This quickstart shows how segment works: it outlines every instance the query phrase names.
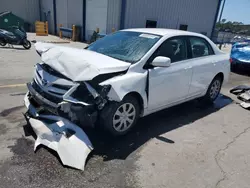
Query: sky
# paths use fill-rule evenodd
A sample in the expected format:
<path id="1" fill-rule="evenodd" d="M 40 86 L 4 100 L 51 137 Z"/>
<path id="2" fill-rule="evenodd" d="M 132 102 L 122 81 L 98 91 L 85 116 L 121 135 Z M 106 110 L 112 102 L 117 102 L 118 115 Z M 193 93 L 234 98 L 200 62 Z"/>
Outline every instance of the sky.
<path id="1" fill-rule="evenodd" d="M 233 21 L 242 22 L 245 24 L 250 24 L 250 0 L 226 0 L 226 1 L 222 16 L 222 20 L 224 18 L 228 20 L 229 21 Z"/>

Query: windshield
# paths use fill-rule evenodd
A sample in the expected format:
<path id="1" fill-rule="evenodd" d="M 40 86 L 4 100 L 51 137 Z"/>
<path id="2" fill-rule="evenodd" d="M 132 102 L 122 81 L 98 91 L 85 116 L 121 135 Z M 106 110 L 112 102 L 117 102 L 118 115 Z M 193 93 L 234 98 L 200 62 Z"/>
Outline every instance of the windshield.
<path id="1" fill-rule="evenodd" d="M 156 35 L 137 32 L 133 32 L 121 31 L 107 36 L 98 40 L 86 48 L 86 49 L 100 53 L 109 56 L 113 58 L 132 63 L 134 63 L 140 60 L 153 46 L 160 38 L 160 36 Z"/>

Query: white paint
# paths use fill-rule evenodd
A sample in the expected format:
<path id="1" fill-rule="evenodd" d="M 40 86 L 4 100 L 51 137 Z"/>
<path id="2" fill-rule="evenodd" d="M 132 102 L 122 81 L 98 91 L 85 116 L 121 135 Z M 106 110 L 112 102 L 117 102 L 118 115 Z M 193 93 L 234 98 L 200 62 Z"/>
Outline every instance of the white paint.
<path id="1" fill-rule="evenodd" d="M 109 73 L 122 71 L 127 70 L 131 63 L 127 63 L 95 52 L 87 50 L 65 47 L 58 47 L 51 48 L 51 49 L 42 54 L 42 61 L 47 64 L 51 67 L 60 72 L 60 73 L 74 81 L 92 80 L 92 79 L 100 74 L 104 74 Z"/>
<path id="2" fill-rule="evenodd" d="M 167 57 L 159 56 L 155 58 L 151 64 L 152 65 L 156 67 L 169 67 L 171 64 L 171 59 Z"/>
<path id="3" fill-rule="evenodd" d="M 57 152 L 63 164 L 77 169 L 84 170 L 86 160 L 88 155 L 93 149 L 93 147 L 87 136 L 82 129 L 78 126 L 67 120 L 63 118 L 58 116 L 46 115 L 39 115 L 35 109 L 32 104 L 30 104 L 26 94 L 25 99 L 25 104 L 28 110 L 32 110 L 29 112 L 36 112 L 37 116 L 45 120 L 54 120 L 54 123 L 45 123 L 45 121 L 40 120 L 32 118 L 29 119 L 29 122 L 37 136 L 34 147 L 35 152 L 39 145 L 44 145 Z M 67 134 L 68 130 L 74 131 L 74 134 L 68 137 Z"/>
<path id="4" fill-rule="evenodd" d="M 207 89 L 212 80 L 218 73 L 222 72 L 224 75 L 224 83 L 228 80 L 230 65 L 228 59 L 228 55 L 219 50 L 213 42 L 202 34 L 168 29 L 153 29 L 143 28 L 141 29 L 129 29 L 123 31 L 132 31 L 150 34 L 160 35 L 161 39 L 151 48 L 139 62 L 131 65 L 128 63 L 117 60 L 104 55 L 86 50 L 81 50 L 72 48 L 60 47 L 53 48 L 42 54 L 42 60 L 53 68 L 60 72 L 74 81 L 81 81 L 90 80 L 100 74 L 122 71 L 128 69 L 126 74 L 112 78 L 99 84 L 104 85 L 110 84 L 112 88 L 108 95 L 110 100 L 121 101 L 126 94 L 133 92 L 139 93 L 143 100 L 144 109 L 144 115 L 146 115 L 164 108 L 171 106 L 205 95 Z M 216 54 L 214 55 L 186 60 L 174 63 L 169 67 L 156 67 L 153 69 L 146 70 L 143 67 L 149 58 L 162 43 L 169 38 L 176 36 L 195 36 L 200 37 L 208 41 Z M 149 85 L 148 98 L 145 90 L 147 82 L 147 74 L 149 74 Z"/>
<path id="5" fill-rule="evenodd" d="M 56 46 L 56 45 L 51 43 L 47 43 L 37 42 L 38 43 L 34 43 L 36 44 L 34 45 L 36 50 L 40 55 L 45 52 L 49 49 Z"/>
<path id="6" fill-rule="evenodd" d="M 112 84 L 112 89 L 108 96 L 113 99 L 118 101 L 122 100 L 125 95 L 131 92 L 135 92 L 140 94 L 143 100 L 144 110 L 143 116 L 147 115 L 160 110 L 197 98 L 205 95 L 208 87 L 214 77 L 221 72 L 224 74 L 224 82 L 225 84 L 228 80 L 230 69 L 229 59 L 228 55 L 219 50 L 215 44 L 208 38 L 201 34 L 176 30 L 166 29 L 154 29 L 144 28 L 140 29 L 128 29 L 123 31 L 135 31 L 159 35 L 163 36 L 140 61 L 135 64 L 131 65 L 127 73 L 127 74 L 110 79 L 100 84 Z M 199 58 L 195 58 L 188 60 L 176 62 L 169 67 L 158 67 L 153 69 L 149 69 L 149 95 L 148 99 L 145 90 L 146 86 L 147 72 L 143 67 L 149 58 L 162 43 L 169 38 L 176 36 L 195 36 L 203 38 L 207 40 L 213 48 L 215 55 Z M 195 92 L 195 88 L 199 85 L 199 92 Z"/>
<path id="7" fill-rule="evenodd" d="M 94 31 L 98 28 L 100 29 L 100 33 L 102 33 L 106 34 L 107 20 L 108 1 L 109 0 L 86 0 L 86 40 L 90 40 L 91 37 Z"/>
<path id="8" fill-rule="evenodd" d="M 172 103 L 185 99 L 188 95 L 189 88 L 192 76 L 192 69 L 190 66 L 190 60 L 185 60 L 187 61 L 182 61 L 171 64 L 171 66 L 167 68 L 161 67 L 155 67 L 154 69 L 150 69 L 149 74 L 149 105 L 148 103 L 149 108 L 153 110 Z"/>

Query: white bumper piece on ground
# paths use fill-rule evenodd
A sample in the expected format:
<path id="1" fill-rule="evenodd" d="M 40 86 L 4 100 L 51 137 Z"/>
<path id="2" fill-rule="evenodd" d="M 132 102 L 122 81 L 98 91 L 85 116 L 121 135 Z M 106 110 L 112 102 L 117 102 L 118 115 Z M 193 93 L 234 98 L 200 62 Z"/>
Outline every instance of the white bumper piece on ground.
<path id="1" fill-rule="evenodd" d="M 59 116 L 49 115 L 38 115 L 39 113 L 35 111 L 35 107 L 31 104 L 30 105 L 28 97 L 26 94 L 24 101 L 29 113 L 32 116 L 27 118 L 30 124 L 37 136 L 35 143 L 34 150 L 36 150 L 37 146 L 42 145 L 46 146 L 51 149 L 57 152 L 63 164 L 77 169 L 84 170 L 85 164 L 86 159 L 89 153 L 93 150 L 93 146 L 84 131 L 79 127 L 66 119 Z"/>

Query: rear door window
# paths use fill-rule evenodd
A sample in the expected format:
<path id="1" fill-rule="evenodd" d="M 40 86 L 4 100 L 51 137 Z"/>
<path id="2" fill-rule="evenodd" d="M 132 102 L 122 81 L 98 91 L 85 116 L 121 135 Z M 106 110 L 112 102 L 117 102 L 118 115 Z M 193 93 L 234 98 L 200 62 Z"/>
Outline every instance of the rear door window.
<path id="1" fill-rule="evenodd" d="M 214 52 L 211 46 L 205 39 L 198 37 L 190 37 L 189 39 L 190 41 L 192 56 L 194 58 L 202 57 L 205 56 L 214 55 Z"/>

